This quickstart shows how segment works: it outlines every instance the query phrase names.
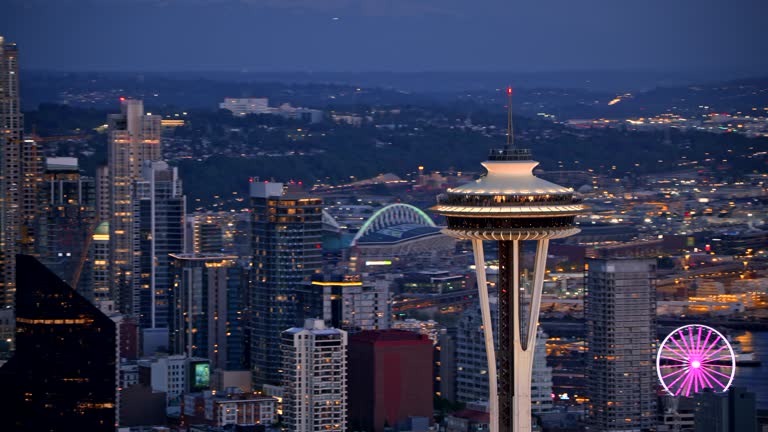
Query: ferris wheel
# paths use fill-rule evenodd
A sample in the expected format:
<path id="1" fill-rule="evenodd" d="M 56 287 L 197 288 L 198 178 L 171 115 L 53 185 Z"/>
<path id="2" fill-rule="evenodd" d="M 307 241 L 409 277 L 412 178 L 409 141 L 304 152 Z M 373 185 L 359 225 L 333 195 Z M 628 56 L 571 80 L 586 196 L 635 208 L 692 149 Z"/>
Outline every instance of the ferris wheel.
<path id="1" fill-rule="evenodd" d="M 734 353 L 727 339 L 715 329 L 707 326 L 694 324 L 681 327 L 670 333 L 660 345 L 657 356 L 657 374 L 666 391 L 671 395 L 688 397 L 706 388 L 710 388 L 717 392 L 725 392 L 730 386 L 734 377 L 736 363 Z"/>

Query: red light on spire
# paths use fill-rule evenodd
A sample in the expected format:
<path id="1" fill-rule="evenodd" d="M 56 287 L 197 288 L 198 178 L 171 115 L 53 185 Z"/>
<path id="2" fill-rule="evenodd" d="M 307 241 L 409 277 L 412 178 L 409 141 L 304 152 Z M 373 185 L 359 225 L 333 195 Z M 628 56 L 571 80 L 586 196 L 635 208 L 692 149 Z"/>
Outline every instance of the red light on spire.
<path id="1" fill-rule="evenodd" d="M 123 96 L 119 97 L 120 102 L 123 102 L 127 99 Z"/>
<path id="2" fill-rule="evenodd" d="M 507 89 L 507 93 L 508 95 L 512 95 L 512 87 L 508 87 Z"/>

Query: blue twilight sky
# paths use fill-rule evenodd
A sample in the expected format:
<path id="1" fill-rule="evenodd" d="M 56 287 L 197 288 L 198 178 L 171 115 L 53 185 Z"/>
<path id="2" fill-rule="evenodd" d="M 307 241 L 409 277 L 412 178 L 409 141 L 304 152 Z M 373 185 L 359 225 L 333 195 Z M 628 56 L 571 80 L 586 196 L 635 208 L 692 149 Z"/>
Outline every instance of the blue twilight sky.
<path id="1" fill-rule="evenodd" d="M 0 0 L 0 35 L 21 45 L 23 67 L 33 69 L 161 71 L 242 70 L 257 71 L 369 71 L 506 70 L 523 72 L 569 70 L 637 70 L 684 71 L 700 69 L 758 74 L 768 72 L 768 24 L 768 0 L 314 0 Z"/>

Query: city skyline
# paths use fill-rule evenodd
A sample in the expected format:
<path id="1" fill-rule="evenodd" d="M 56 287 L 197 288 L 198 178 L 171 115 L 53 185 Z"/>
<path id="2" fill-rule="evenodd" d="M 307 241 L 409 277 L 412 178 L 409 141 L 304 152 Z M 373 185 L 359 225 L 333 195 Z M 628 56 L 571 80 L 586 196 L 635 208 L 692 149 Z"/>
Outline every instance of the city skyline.
<path id="1" fill-rule="evenodd" d="M 20 18 L 0 38 L 0 225 L 3 231 L 0 261 L 0 411 L 19 429 L 67 430 L 69 417 L 87 429 L 135 431 L 158 427 L 174 431 L 222 432 L 243 428 L 277 432 L 692 432 L 759 432 L 768 422 L 768 77 L 727 81 L 746 70 L 761 72 L 759 5 L 745 9 L 711 3 L 627 6 L 588 0 L 586 4 L 512 5 L 498 2 L 469 6 L 457 1 L 349 1 L 193 0 L 187 3 L 149 0 L 69 0 L 46 7 L 12 0 L 7 9 Z M 629 73 L 610 83 L 590 74 L 529 79 L 488 72 L 470 85 L 471 74 L 371 74 L 371 85 L 334 83 L 335 74 L 280 74 L 280 64 L 391 67 L 514 67 L 519 59 L 529 68 L 665 68 L 671 75 Z M 54 73 L 31 70 L 36 61 L 62 62 L 56 46 L 77 39 L 66 61 L 84 68 L 119 61 L 124 73 Z M 89 23 L 41 46 L 17 30 L 35 12 L 49 36 L 61 24 Z M 261 78 L 210 75 L 196 68 L 209 63 L 225 68 L 249 60 L 270 65 Z M 146 74 L 129 71 L 172 64 L 190 72 Z M 712 389 L 700 374 L 728 372 L 728 384 Z M 716 81 L 706 81 L 708 67 L 723 64 Z M 724 28 L 733 34 L 727 48 L 715 35 Z M 677 375 L 689 378 L 680 384 L 664 381 Z M 238 30 L 250 43 L 228 37 Z M 106 10 L 111 20 L 90 20 Z M 120 56 L 104 56 L 100 43 Z M 690 70 L 674 78 L 676 64 Z"/>

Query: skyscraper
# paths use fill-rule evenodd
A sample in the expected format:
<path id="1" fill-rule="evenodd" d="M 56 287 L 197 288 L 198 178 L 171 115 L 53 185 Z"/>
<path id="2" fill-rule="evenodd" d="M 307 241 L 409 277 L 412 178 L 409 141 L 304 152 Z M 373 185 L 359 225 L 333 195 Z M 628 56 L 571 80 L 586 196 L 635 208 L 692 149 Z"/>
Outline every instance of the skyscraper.
<path id="1" fill-rule="evenodd" d="M 177 168 L 168 166 L 166 162 L 145 160 L 143 164 L 141 180 L 137 180 L 134 185 L 133 232 L 138 249 L 133 257 L 132 304 L 131 310 L 138 315 L 140 328 L 168 328 L 170 322 L 171 308 L 170 292 L 172 288 L 171 261 L 170 253 L 181 253 L 184 248 L 184 228 L 185 198 L 178 175 Z"/>
<path id="2" fill-rule="evenodd" d="M 89 300 L 94 301 L 92 289 L 91 272 L 85 277 L 80 277 L 83 267 L 81 263 L 87 256 L 88 251 L 83 249 L 88 245 L 87 237 L 94 226 L 95 218 L 95 186 L 93 178 L 81 176 L 77 158 L 56 157 L 46 159 L 42 185 L 39 192 L 39 213 L 37 218 L 36 239 L 35 248 L 41 262 L 48 268 L 70 284 Z M 80 283 L 76 284 L 76 275 Z"/>
<path id="3" fill-rule="evenodd" d="M 118 350 L 116 324 L 99 310 L 31 256 L 17 255 L 16 326 L 17 330 L 15 355 L 0 370 L 0 380 L 3 384 L 0 394 L 0 417 L 4 426 L 16 431 L 69 431 L 74 430 L 113 431 L 116 425 L 117 363 Z"/>
<path id="4" fill-rule="evenodd" d="M 480 309 L 479 305 L 475 304 L 463 313 L 458 324 L 456 340 L 456 361 L 457 365 L 456 380 L 456 386 L 457 400 L 463 402 L 487 401 L 489 395 L 487 374 L 488 366 L 483 337 L 483 329 Z M 552 407 L 552 369 L 546 363 L 546 333 L 539 327 L 536 340 L 534 361 L 532 366 L 531 387 L 531 410 L 534 415 L 550 411 Z M 494 325 L 498 325 L 498 301 L 496 296 L 489 297 L 491 317 Z M 497 338 L 494 343 L 498 344 Z"/>
<path id="5" fill-rule="evenodd" d="M 655 425 L 656 388 L 657 383 L 654 365 L 656 350 L 656 314 L 655 283 L 656 261 L 646 259 L 590 259 L 587 263 L 585 302 L 585 316 L 587 324 L 587 395 L 590 400 L 588 407 L 588 423 L 591 431 L 650 431 Z"/>
<path id="6" fill-rule="evenodd" d="M 488 362 L 486 352 L 480 304 L 473 304 L 462 313 L 457 326 L 456 345 L 456 389 L 457 401 L 465 402 L 487 401 L 489 397 L 488 374 Z M 489 296 L 491 320 L 495 326 L 498 322 L 498 302 L 496 296 Z M 494 335 L 494 345 L 498 347 L 498 331 Z"/>
<path id="7" fill-rule="evenodd" d="M 283 414 L 287 430 L 298 432 L 317 432 L 334 431 L 343 432 L 347 430 L 347 332 L 338 329 L 326 328 L 322 320 L 308 319 L 303 327 L 294 327 L 282 332 L 281 339 L 284 395 L 283 402 Z"/>
<path id="8" fill-rule="evenodd" d="M 0 231 L 0 306 L 12 306 L 15 287 L 15 257 L 18 252 L 18 245 L 21 238 L 21 185 L 22 181 L 21 160 L 21 153 L 23 137 L 23 116 L 20 111 L 19 82 L 18 49 L 15 43 L 6 42 L 0 35 Z"/>
<path id="9" fill-rule="evenodd" d="M 244 318 L 242 314 L 247 280 L 245 276 L 246 269 L 237 262 L 237 257 L 220 254 L 171 254 L 172 259 L 174 311 L 171 327 L 171 348 L 176 354 L 185 353 L 191 357 L 209 358 L 212 369 L 239 370 L 246 368 L 244 346 Z"/>
<path id="10" fill-rule="evenodd" d="M 88 291 L 92 294 L 94 302 L 106 301 L 111 299 L 110 291 L 111 269 L 109 264 L 110 254 L 110 247 L 109 240 L 110 238 L 109 221 L 102 221 L 96 227 L 91 236 L 91 241 L 88 253 L 89 279 L 90 287 Z"/>
<path id="11" fill-rule="evenodd" d="M 110 279 L 113 298 L 118 301 L 120 312 L 136 314 L 134 299 L 132 295 L 133 261 L 135 249 L 134 243 L 133 196 L 134 181 L 141 180 L 141 172 L 144 161 L 153 161 L 161 159 L 161 116 L 145 114 L 142 100 L 121 99 L 121 113 L 109 115 L 108 120 L 109 131 L 108 142 L 108 167 L 110 211 L 110 241 L 111 245 L 110 260 L 112 275 Z M 101 179 L 106 173 L 100 172 Z"/>
<path id="12" fill-rule="evenodd" d="M 537 165 L 528 149 L 518 149 L 513 142 L 511 103 L 512 88 L 508 88 L 509 101 L 507 143 L 502 150 L 492 150 L 488 160 L 482 163 L 489 173 L 476 181 L 447 191 L 438 197 L 438 204 L 432 209 L 446 217 L 448 226 L 445 232 L 454 237 L 472 240 L 475 260 L 489 370 L 491 432 L 518 432 L 531 430 L 531 377 L 538 319 L 549 240 L 571 236 L 579 231 L 574 225 L 575 216 L 584 209 L 571 190 L 535 177 L 532 172 Z M 499 362 L 498 385 L 486 280 L 483 240 L 498 241 L 499 257 Z"/>
<path id="13" fill-rule="evenodd" d="M 268 384 L 279 384 L 281 379 L 280 336 L 282 331 L 295 325 L 295 299 L 294 290 L 297 285 L 310 280 L 313 274 L 320 273 L 322 266 L 322 200 L 300 191 L 285 190 L 283 183 L 252 182 L 250 189 L 252 211 L 253 273 L 249 298 L 251 355 L 255 383 L 259 385 Z"/>

